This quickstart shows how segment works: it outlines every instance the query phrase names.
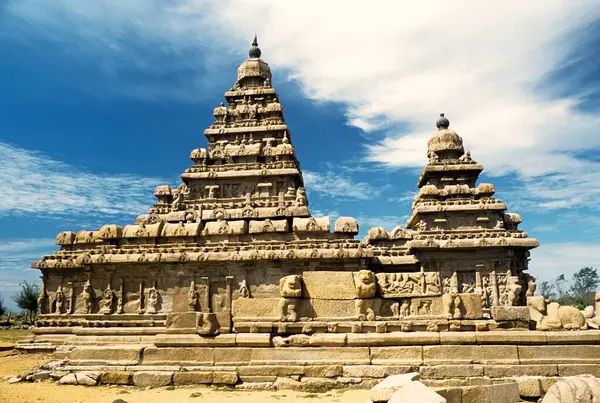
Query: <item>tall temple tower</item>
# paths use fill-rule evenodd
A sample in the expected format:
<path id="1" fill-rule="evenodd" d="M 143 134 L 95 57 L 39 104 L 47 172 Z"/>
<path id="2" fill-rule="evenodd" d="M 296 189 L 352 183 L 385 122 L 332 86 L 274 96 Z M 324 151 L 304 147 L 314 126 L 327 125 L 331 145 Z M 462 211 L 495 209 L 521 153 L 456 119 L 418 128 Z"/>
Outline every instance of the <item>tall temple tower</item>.
<path id="1" fill-rule="evenodd" d="M 159 201 L 151 211 L 150 215 L 170 214 L 179 221 L 186 221 L 186 214 L 194 214 L 194 219 L 211 220 L 223 220 L 256 218 L 265 219 L 282 219 L 296 217 L 310 217 L 302 176 L 291 141 L 290 131 L 284 120 L 283 111 L 276 92 L 271 83 L 271 71 L 269 65 L 260 58 L 261 52 L 255 36 L 249 51 L 249 58 L 238 67 L 236 84 L 225 94 L 226 102 L 214 109 L 215 122 L 203 132 L 208 142 L 208 149 L 198 148 L 192 151 L 190 157 L 194 164 L 180 176 L 184 183 L 174 191 L 165 185 L 157 188 L 155 193 Z"/>

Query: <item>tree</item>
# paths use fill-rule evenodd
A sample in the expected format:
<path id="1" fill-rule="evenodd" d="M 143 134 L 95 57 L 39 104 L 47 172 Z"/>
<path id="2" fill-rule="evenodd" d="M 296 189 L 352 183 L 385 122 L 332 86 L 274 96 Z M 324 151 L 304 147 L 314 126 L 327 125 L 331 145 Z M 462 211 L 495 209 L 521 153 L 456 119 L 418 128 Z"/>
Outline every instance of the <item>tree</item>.
<path id="1" fill-rule="evenodd" d="M 551 300 L 556 298 L 556 293 L 554 284 L 552 284 L 547 281 L 543 281 L 540 285 L 539 292 L 545 299 L 551 299 Z"/>
<path id="2" fill-rule="evenodd" d="M 4 315 L 6 312 L 6 307 L 5 309 L 3 298 L 1 294 L 0 295 L 0 316 Z"/>
<path id="3" fill-rule="evenodd" d="M 596 269 L 592 267 L 584 267 L 573 275 L 572 283 L 569 289 L 571 298 L 574 304 L 582 308 L 590 304 L 589 294 L 595 291 L 600 283 L 600 277 Z"/>
<path id="4" fill-rule="evenodd" d="M 16 303 L 18 307 L 26 311 L 26 320 L 33 322 L 35 319 L 38 308 L 38 304 L 39 286 L 35 284 L 26 282 L 20 284 L 21 290 L 16 294 L 12 298 Z"/>
<path id="5" fill-rule="evenodd" d="M 560 274 L 555 280 L 553 284 L 553 290 L 555 290 L 555 295 L 557 302 L 562 303 L 560 304 L 566 305 L 570 304 L 570 297 L 567 286 L 567 281 L 564 274 Z"/>

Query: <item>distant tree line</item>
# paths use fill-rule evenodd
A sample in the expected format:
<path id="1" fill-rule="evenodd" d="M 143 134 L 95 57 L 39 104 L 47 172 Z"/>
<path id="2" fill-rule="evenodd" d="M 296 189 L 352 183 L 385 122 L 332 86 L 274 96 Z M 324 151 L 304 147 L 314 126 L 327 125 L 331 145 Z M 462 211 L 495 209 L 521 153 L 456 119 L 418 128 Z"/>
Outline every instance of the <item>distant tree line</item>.
<path id="1" fill-rule="evenodd" d="M 25 312 L 25 321 L 32 323 L 35 321 L 38 309 L 39 285 L 25 281 L 20 284 L 21 288 L 16 294 L 12 296 L 13 301 L 17 304 L 17 306 Z M 0 294 L 0 317 L 8 313 L 2 296 Z"/>
<path id="2" fill-rule="evenodd" d="M 559 275 L 557 278 L 550 282 L 546 281 L 541 282 L 539 288 L 539 293 L 546 298 L 558 302 L 563 305 L 572 305 L 582 309 L 586 306 L 594 304 L 594 293 L 600 284 L 600 276 L 595 268 L 591 267 L 585 267 L 574 273 L 570 282 L 566 278 L 564 274 Z"/>

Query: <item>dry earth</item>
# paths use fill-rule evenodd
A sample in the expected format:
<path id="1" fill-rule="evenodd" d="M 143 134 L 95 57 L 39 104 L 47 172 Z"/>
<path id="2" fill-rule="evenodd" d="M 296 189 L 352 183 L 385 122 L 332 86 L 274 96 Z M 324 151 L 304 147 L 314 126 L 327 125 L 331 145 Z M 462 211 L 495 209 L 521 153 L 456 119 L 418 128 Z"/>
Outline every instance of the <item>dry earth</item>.
<path id="1" fill-rule="evenodd" d="M 208 403 L 246 402 L 275 403 L 327 403 L 331 402 L 350 403 L 365 403 L 368 399 L 368 391 L 364 390 L 332 391 L 322 394 L 306 393 L 291 391 L 224 391 L 214 390 L 208 387 L 172 387 L 151 389 L 117 386 L 108 386 L 92 387 L 61 385 L 51 381 L 46 381 L 37 383 L 25 383 L 9 384 L 5 382 L 0 382 L 0 402 L 17 402 L 22 403 L 37 402 L 52 403 L 79 402 L 110 403 L 117 399 L 122 399 L 129 403 L 197 402 Z M 37 354 L 25 355 L 16 355 L 11 352 L 0 352 L 0 378 L 27 372 L 30 368 L 48 361 L 49 357 Z"/>

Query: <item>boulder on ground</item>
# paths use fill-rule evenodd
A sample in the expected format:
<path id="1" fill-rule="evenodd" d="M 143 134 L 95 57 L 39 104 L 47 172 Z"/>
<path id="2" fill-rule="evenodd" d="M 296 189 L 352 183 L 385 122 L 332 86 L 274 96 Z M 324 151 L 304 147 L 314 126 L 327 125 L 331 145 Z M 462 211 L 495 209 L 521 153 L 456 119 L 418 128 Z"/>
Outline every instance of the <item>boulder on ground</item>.
<path id="1" fill-rule="evenodd" d="M 438 394 L 434 391 L 418 381 L 412 381 L 402 386 L 400 389 L 393 393 L 388 403 L 447 403 L 446 399 Z"/>
<path id="2" fill-rule="evenodd" d="M 416 372 L 409 373 L 389 376 L 372 388 L 370 394 L 371 401 L 376 402 L 387 402 L 395 392 L 410 382 L 420 379 L 420 374 Z"/>

